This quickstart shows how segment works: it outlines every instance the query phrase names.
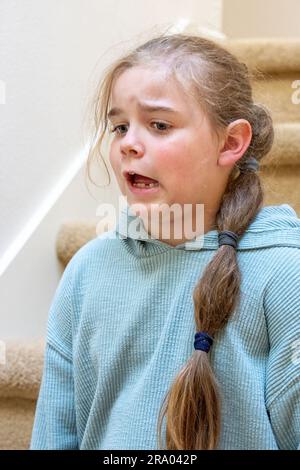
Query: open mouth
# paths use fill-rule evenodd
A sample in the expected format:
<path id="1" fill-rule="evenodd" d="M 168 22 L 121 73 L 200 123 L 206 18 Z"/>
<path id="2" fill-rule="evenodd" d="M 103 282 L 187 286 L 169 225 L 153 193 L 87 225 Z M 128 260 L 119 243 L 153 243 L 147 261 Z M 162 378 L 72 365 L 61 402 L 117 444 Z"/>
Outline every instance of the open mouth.
<path id="1" fill-rule="evenodd" d="M 134 172 L 127 172 L 125 176 L 126 176 L 127 181 L 129 182 L 132 187 L 143 189 L 151 189 L 159 186 L 159 182 L 158 181 L 146 176 L 138 174 Z"/>

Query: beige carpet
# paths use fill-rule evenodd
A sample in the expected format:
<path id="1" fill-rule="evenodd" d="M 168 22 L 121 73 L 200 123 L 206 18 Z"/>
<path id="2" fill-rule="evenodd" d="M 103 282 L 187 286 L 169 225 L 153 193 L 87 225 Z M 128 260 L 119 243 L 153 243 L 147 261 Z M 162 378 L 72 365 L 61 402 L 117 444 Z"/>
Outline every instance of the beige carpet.
<path id="1" fill-rule="evenodd" d="M 273 113 L 275 125 L 275 143 L 260 170 L 266 194 L 265 205 L 287 203 L 292 205 L 300 217 L 300 105 L 293 104 L 291 99 L 292 93 L 296 90 L 292 88 L 293 81 L 300 80 L 300 40 L 257 40 L 228 41 L 228 48 L 238 55 L 256 75 L 256 79 L 253 83 L 255 100 L 268 105 Z M 44 344 L 44 339 L 34 341 L 29 343 L 18 339 L 6 345 L 7 351 L 7 361 L 5 365 L 0 365 L 0 449 L 26 449 L 29 445 L 36 401 L 42 372 Z M 95 226 L 90 223 L 69 220 L 62 226 L 57 238 L 57 255 L 64 267 L 80 247 L 88 241 L 96 236 Z"/>
<path id="2" fill-rule="evenodd" d="M 31 433 L 36 402 L 41 378 L 43 363 L 44 343 L 44 339 L 38 339 L 33 341 L 17 340 L 12 340 L 6 343 L 6 348 L 5 360 L 1 361 L 0 368 L 0 450 L 11 449 L 26 449 L 29 444 L 29 440 Z"/>

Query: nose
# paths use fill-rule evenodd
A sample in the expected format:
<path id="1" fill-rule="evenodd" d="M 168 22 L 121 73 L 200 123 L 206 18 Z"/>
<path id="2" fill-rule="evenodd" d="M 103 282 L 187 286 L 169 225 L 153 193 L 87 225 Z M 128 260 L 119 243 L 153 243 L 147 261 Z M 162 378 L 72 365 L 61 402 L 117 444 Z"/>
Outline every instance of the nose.
<path id="1" fill-rule="evenodd" d="M 124 156 L 128 156 L 128 155 L 137 157 L 141 157 L 144 153 L 144 146 L 140 140 L 139 140 L 137 135 L 132 132 L 128 131 L 126 134 L 122 139 L 120 146 L 121 154 Z"/>

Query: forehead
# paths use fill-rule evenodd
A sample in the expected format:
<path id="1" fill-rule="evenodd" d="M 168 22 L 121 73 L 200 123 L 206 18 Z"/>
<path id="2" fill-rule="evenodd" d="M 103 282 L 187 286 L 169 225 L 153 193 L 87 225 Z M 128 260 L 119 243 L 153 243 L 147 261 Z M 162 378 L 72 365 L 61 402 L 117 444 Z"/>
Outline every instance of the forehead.
<path id="1" fill-rule="evenodd" d="M 136 66 L 122 72 L 120 76 L 115 79 L 113 83 L 111 97 L 112 105 L 121 106 L 122 101 L 127 104 L 134 104 L 140 100 L 167 100 L 169 104 L 186 107 L 188 98 L 183 88 L 170 74 L 166 68 L 162 67 L 156 70 L 152 67 Z"/>

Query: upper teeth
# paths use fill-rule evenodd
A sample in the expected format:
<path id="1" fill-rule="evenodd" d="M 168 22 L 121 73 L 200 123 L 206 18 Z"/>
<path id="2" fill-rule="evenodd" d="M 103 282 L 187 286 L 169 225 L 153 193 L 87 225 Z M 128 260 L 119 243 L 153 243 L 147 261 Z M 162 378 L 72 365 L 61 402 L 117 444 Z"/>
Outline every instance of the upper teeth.
<path id="1" fill-rule="evenodd" d="M 136 173 L 132 171 L 127 172 L 131 175 L 134 175 Z"/>

